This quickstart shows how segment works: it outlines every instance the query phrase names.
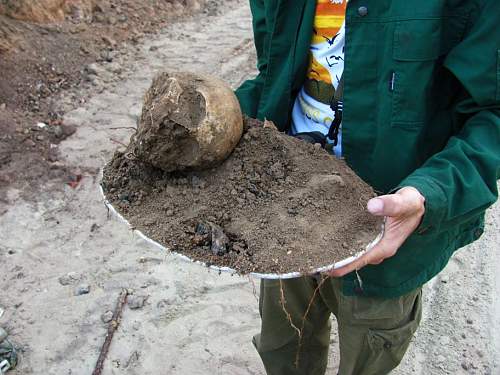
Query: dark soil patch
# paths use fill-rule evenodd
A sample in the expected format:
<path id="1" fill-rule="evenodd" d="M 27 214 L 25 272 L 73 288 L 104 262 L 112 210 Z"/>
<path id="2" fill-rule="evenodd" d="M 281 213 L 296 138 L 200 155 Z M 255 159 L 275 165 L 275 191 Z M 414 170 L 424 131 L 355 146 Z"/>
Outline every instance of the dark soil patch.
<path id="1" fill-rule="evenodd" d="M 259 121 L 246 119 L 244 136 L 230 157 L 218 167 L 203 171 L 180 173 L 167 173 L 117 152 L 104 170 L 102 185 L 108 200 L 133 226 L 170 249 L 209 264 L 232 267 L 242 274 L 253 272 L 267 272 L 280 273 L 298 271 L 304 272 L 342 260 L 360 251 L 380 233 L 381 220 L 370 215 L 365 208 L 366 202 L 376 194 L 341 160 L 336 159 L 320 148 L 290 137 L 271 128 L 264 128 Z"/>

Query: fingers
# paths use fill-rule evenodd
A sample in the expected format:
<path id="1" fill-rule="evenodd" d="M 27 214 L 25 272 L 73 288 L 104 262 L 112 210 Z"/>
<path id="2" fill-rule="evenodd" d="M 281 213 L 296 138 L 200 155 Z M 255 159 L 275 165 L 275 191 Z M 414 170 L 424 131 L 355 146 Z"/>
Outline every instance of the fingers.
<path id="1" fill-rule="evenodd" d="M 404 201 L 402 196 L 397 194 L 390 194 L 374 198 L 368 201 L 367 206 L 368 211 L 372 214 L 378 216 L 387 216 L 394 217 L 399 216 L 403 214 L 405 209 Z"/>
<path id="2" fill-rule="evenodd" d="M 383 237 L 377 245 L 372 249 L 364 254 L 353 262 L 343 267 L 327 272 L 333 277 L 340 277 L 346 274 L 360 269 L 369 264 L 379 264 L 396 253 L 399 248 L 418 225 L 425 211 L 425 199 L 418 190 L 412 187 L 404 187 L 394 194 L 386 195 L 371 199 L 367 204 L 368 211 L 374 215 L 386 217 L 386 224 Z"/>
<path id="3" fill-rule="evenodd" d="M 394 194 L 383 195 L 369 200 L 367 204 L 367 208 L 370 213 L 377 216 L 387 216 L 392 217 L 405 216 L 417 210 L 422 207 L 425 201 L 424 197 L 420 194 L 418 190 L 412 187 L 404 187 Z"/>
<path id="4" fill-rule="evenodd" d="M 363 256 L 359 258 L 353 262 L 347 265 L 340 268 L 329 271 L 328 274 L 333 277 L 341 277 L 349 273 L 359 269 L 365 266 L 365 260 L 363 259 L 364 255 Z"/>

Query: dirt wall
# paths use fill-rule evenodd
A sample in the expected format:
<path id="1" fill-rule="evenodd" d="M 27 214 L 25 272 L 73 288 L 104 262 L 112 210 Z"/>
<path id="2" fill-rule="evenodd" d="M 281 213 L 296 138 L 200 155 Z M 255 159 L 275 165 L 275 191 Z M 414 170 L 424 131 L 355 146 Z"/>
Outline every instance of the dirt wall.
<path id="1" fill-rule="evenodd" d="M 0 14 L 4 15 L 10 18 L 37 23 L 55 22 L 64 20 L 66 14 L 72 13 L 76 11 L 79 12 L 89 14 L 91 13 L 95 2 L 94 0 L 7 0 L 0 3 Z"/>
<path id="2" fill-rule="evenodd" d="M 0 54 L 8 50 L 12 47 L 15 37 L 14 38 L 15 29 L 13 25 L 11 25 L 9 21 L 6 17 L 0 16 Z"/>
<path id="3" fill-rule="evenodd" d="M 64 19 L 64 10 L 65 0 L 8 0 L 0 3 L 0 14 L 6 15 L 8 17 L 16 19 L 37 22 L 49 22 L 58 21 Z"/>
<path id="4" fill-rule="evenodd" d="M 16 24 L 14 20 L 25 21 L 32 23 L 44 24 L 64 21 L 67 16 L 80 19 L 91 19 L 97 0 L 5 0 L 0 3 L 0 53 L 8 51 L 17 45 L 16 41 L 22 38 L 22 33 L 23 29 L 20 24 Z"/>

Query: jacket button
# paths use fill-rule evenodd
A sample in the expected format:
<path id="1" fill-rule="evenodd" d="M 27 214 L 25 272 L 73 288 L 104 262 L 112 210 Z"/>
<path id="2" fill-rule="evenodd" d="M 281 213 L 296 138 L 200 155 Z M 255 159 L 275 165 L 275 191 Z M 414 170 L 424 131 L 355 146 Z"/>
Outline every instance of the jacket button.
<path id="1" fill-rule="evenodd" d="M 431 230 L 431 226 L 425 226 L 427 227 L 423 227 L 417 230 L 417 234 L 422 235 L 426 233 L 430 228 Z"/>
<path id="2" fill-rule="evenodd" d="M 392 347 L 392 343 L 390 341 L 386 341 L 383 346 L 385 346 L 383 347 L 387 350 L 390 350 Z"/>
<path id="3" fill-rule="evenodd" d="M 368 8 L 366 6 L 362 6 L 358 8 L 358 12 L 359 16 L 363 17 L 367 15 L 368 13 Z"/>

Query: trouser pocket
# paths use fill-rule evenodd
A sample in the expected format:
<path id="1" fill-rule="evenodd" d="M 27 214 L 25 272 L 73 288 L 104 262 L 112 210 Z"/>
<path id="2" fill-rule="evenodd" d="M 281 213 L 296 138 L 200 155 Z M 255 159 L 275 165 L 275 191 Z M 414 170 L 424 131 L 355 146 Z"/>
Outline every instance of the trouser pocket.
<path id="1" fill-rule="evenodd" d="M 379 375 L 383 375 L 387 374 L 393 369 L 398 366 L 407 350 L 410 343 L 419 325 L 421 318 L 422 312 L 421 293 L 416 296 L 413 308 L 408 320 L 400 326 L 390 329 L 369 329 L 367 335 L 367 344 L 369 348 L 368 362 L 372 364 L 373 371 L 368 374 Z"/>
<path id="2" fill-rule="evenodd" d="M 339 323 L 340 364 L 339 375 L 386 375 L 400 363 L 421 320 L 422 308 L 422 299 L 421 290 L 417 290 L 397 298 L 393 299 L 358 297 L 342 297 L 342 309 L 338 319 Z"/>

